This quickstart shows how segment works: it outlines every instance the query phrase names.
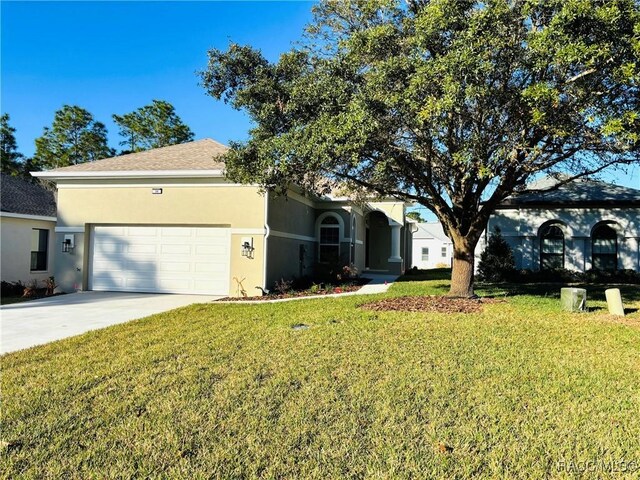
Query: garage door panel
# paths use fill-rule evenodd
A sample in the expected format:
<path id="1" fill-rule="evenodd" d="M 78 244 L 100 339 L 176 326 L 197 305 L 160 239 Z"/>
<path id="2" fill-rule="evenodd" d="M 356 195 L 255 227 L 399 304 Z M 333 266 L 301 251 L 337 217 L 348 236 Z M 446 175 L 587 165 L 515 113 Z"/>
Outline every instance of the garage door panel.
<path id="1" fill-rule="evenodd" d="M 156 289 L 156 279 L 152 277 L 148 276 L 127 276 L 124 283 L 126 288 L 137 289 L 144 289 L 148 291 L 152 291 Z"/>
<path id="2" fill-rule="evenodd" d="M 158 235 L 158 229 L 151 227 L 128 227 L 127 232 L 129 237 L 154 237 Z"/>
<path id="3" fill-rule="evenodd" d="M 221 256 L 227 254 L 227 249 L 225 245 L 196 245 L 195 250 L 197 255 L 219 255 Z"/>
<path id="4" fill-rule="evenodd" d="M 161 253 L 170 254 L 183 254 L 190 255 L 192 252 L 192 245 L 176 244 L 161 244 Z"/>
<path id="5" fill-rule="evenodd" d="M 116 236 L 120 237 L 126 234 L 126 227 L 100 227 L 101 231 L 95 231 L 94 234 L 96 238 L 107 238 Z"/>
<path id="6" fill-rule="evenodd" d="M 118 275 L 112 275 L 107 272 L 105 272 L 98 275 L 94 276 L 93 281 L 93 288 L 97 290 L 106 290 L 118 288 L 124 288 L 125 284 L 124 278 Z"/>
<path id="7" fill-rule="evenodd" d="M 125 251 L 125 245 L 121 243 L 109 242 L 100 242 L 94 250 L 96 254 L 103 254 L 108 255 L 121 253 Z"/>
<path id="8" fill-rule="evenodd" d="M 170 227 L 172 228 L 161 228 L 160 232 L 163 238 L 180 237 L 189 237 L 194 236 L 193 228 Z"/>
<path id="9" fill-rule="evenodd" d="M 147 253 L 149 254 L 157 252 L 157 245 L 153 244 L 134 244 L 132 245 L 128 245 L 126 249 L 126 253 Z"/>
<path id="10" fill-rule="evenodd" d="M 95 227 L 92 239 L 92 262 L 91 289 L 100 290 L 207 294 L 229 294 L 229 230 L 220 228 L 182 227 L 118 227 Z"/>
<path id="11" fill-rule="evenodd" d="M 192 270 L 192 264 L 189 262 L 162 262 L 158 264 L 158 269 L 160 272 L 179 273 L 190 273 Z"/>

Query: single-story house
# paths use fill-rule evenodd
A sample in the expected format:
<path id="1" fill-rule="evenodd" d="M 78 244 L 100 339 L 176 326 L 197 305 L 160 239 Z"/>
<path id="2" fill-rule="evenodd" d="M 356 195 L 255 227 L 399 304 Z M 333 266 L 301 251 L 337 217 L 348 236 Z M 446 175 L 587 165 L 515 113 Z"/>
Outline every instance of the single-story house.
<path id="1" fill-rule="evenodd" d="M 615 185 L 588 179 L 576 180 L 549 191 L 557 180 L 547 177 L 529 185 L 526 190 L 508 197 L 497 208 L 489 221 L 487 230 L 476 251 L 476 260 L 485 248 L 487 237 L 497 226 L 513 250 L 516 268 L 533 270 L 563 268 L 578 271 L 597 269 L 610 271 L 624 269 L 640 271 L 640 190 Z"/>
<path id="2" fill-rule="evenodd" d="M 277 280 L 311 275 L 317 265 L 353 264 L 360 272 L 370 271 L 400 274 L 405 269 L 407 246 L 404 203 L 395 199 L 356 203 L 346 196 L 331 195 L 320 197 L 307 196 L 293 186 L 284 197 L 262 192 L 259 186 L 231 183 L 224 175 L 224 164 L 218 159 L 228 148 L 213 140 L 206 139 L 42 172 L 33 175 L 56 182 L 58 192 L 58 212 L 54 243 L 61 252 L 56 256 L 55 279 L 63 291 L 85 290 L 240 295 L 243 290 L 249 295 L 260 294 L 260 289 L 271 290 Z"/>
<path id="3" fill-rule="evenodd" d="M 0 249 L 1 253 L 0 274 L 1 280 L 7 282 L 21 282 L 26 285 L 36 281 L 40 283 L 54 274 L 54 230 L 56 223 L 56 203 L 54 193 L 41 186 L 7 174 L 1 174 L 0 187 Z"/>
<path id="4" fill-rule="evenodd" d="M 412 245 L 412 265 L 420 269 L 426 269 L 446 267 L 451 267 L 453 251 L 453 242 L 445 235 L 441 222 L 425 222 L 413 224 Z"/>

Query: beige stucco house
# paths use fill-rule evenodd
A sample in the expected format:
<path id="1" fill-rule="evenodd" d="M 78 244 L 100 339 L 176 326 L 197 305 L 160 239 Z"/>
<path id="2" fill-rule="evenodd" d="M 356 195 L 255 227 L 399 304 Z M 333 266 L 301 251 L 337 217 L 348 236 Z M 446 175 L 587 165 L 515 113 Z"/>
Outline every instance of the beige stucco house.
<path id="1" fill-rule="evenodd" d="M 396 200 L 383 200 L 357 204 L 344 196 L 311 197 L 291 188 L 286 197 L 262 193 L 258 186 L 232 183 L 225 178 L 224 165 L 218 158 L 227 148 L 211 138 L 33 174 L 54 181 L 59 192 L 54 244 L 63 252 L 56 256 L 55 276 L 62 291 L 91 290 L 240 295 L 243 288 L 250 296 L 272 288 L 276 280 L 311 275 L 317 266 L 338 263 L 355 265 L 359 271 L 401 274 L 405 266 L 408 239 L 405 235 L 405 204 Z"/>
<path id="2" fill-rule="evenodd" d="M 0 250 L 1 254 L 0 263 L 1 280 L 7 282 L 21 282 L 26 285 L 30 284 L 34 281 L 41 283 L 54 274 L 54 245 L 52 241 L 56 222 L 56 207 L 54 193 L 38 185 L 16 177 L 2 174 L 0 186 Z"/>

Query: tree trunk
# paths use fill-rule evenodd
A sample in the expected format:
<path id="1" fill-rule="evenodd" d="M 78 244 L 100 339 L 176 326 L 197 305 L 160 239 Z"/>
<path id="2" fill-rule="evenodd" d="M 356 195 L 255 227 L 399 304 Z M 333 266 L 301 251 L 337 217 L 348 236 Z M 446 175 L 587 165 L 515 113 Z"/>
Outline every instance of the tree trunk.
<path id="1" fill-rule="evenodd" d="M 455 297 L 469 298 L 474 296 L 474 248 L 467 244 L 460 247 L 454 245 L 453 265 L 450 290 L 448 296 Z"/>

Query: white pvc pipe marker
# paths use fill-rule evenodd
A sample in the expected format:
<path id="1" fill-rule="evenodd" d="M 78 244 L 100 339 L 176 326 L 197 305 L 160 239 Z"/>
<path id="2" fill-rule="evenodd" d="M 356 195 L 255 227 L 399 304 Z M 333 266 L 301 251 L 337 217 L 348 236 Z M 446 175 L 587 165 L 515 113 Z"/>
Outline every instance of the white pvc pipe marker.
<path id="1" fill-rule="evenodd" d="M 605 290 L 605 295 L 607 302 L 609 313 L 613 315 L 623 316 L 625 315 L 620 290 L 615 288 Z"/>

